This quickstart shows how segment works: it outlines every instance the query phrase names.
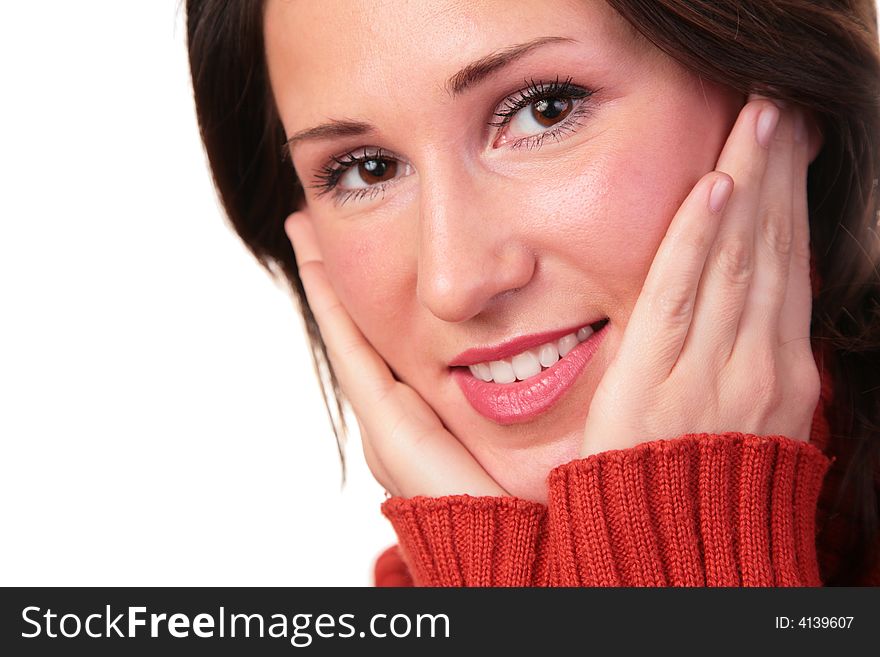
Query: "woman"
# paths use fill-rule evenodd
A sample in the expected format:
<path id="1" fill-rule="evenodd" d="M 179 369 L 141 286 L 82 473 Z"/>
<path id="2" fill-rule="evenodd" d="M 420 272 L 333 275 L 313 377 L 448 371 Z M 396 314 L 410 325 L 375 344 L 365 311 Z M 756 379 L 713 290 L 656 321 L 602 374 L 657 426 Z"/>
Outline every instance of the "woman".
<path id="1" fill-rule="evenodd" d="M 872 2 L 637 0 L 531 2 L 226 2 L 190 0 L 187 4 L 190 57 L 200 127 L 221 199 L 237 231 L 263 265 L 288 279 L 301 304 L 318 370 L 326 372 L 341 446 L 343 394 L 358 419 L 368 465 L 391 496 L 382 507 L 401 540 L 377 564 L 377 584 L 500 585 L 798 585 L 879 583 L 876 474 L 880 445 L 880 251 L 877 240 L 880 70 Z"/>

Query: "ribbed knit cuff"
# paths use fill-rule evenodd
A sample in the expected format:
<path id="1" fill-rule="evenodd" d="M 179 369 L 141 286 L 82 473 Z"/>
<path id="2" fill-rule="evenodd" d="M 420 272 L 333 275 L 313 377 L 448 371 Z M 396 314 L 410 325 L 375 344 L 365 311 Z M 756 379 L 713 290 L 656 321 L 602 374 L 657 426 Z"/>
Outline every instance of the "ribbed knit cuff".
<path id="1" fill-rule="evenodd" d="M 552 547 L 551 586 L 820 586 L 815 545 L 815 522 L 817 499 L 830 460 L 813 445 L 780 436 L 756 436 L 734 432 L 717 435 L 691 434 L 670 440 L 652 441 L 627 450 L 604 452 L 557 467 L 550 473 L 548 518 Z"/>
<path id="2" fill-rule="evenodd" d="M 382 503 L 382 512 L 390 521 L 399 539 L 401 552 L 416 586 L 531 586 L 543 572 L 546 580 L 546 559 L 541 558 L 545 551 L 539 544 L 547 509 L 541 504 L 511 497 L 472 497 L 465 494 L 435 498 L 423 497 L 405 498 L 393 497 Z"/>

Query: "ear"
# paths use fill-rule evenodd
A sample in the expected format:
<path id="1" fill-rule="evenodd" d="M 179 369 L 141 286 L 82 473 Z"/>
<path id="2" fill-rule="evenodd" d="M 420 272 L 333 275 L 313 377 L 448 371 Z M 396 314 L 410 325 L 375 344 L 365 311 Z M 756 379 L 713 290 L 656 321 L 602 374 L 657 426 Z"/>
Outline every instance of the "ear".
<path id="1" fill-rule="evenodd" d="M 311 261 L 323 261 L 312 219 L 307 208 L 289 214 L 284 223 L 284 230 L 294 250 L 298 267 L 302 266 Z"/>

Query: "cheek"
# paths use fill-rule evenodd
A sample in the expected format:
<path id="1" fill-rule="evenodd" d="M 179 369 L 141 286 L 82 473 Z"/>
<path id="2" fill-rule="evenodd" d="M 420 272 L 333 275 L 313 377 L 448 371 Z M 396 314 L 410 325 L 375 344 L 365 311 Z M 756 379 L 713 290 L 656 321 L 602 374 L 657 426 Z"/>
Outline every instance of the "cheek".
<path id="1" fill-rule="evenodd" d="M 346 226 L 344 230 L 318 230 L 318 237 L 327 273 L 340 300 L 357 325 L 374 346 L 382 353 L 394 353 L 389 347 L 393 345 L 395 333 L 399 333 L 399 322 L 409 301 L 405 297 L 404 291 L 406 287 L 405 254 L 400 245 L 395 242 L 394 232 L 377 226 Z"/>
<path id="2" fill-rule="evenodd" d="M 630 149 L 618 151 L 607 166 L 608 192 L 604 206 L 605 210 L 599 218 L 604 229 L 605 241 L 601 246 L 602 260 L 617 276 L 636 282 L 639 291 L 656 252 L 677 210 L 701 175 L 690 163 L 695 162 L 692 155 L 669 157 L 671 145 L 662 139 L 649 144 L 636 144 Z"/>
<path id="3" fill-rule="evenodd" d="M 539 216 L 538 206 L 561 208 L 554 213 L 553 230 L 554 242 L 545 247 L 559 255 L 570 267 L 589 279 L 591 289 L 606 293 L 617 307 L 630 310 L 635 303 L 656 253 L 677 210 L 702 175 L 713 169 L 725 137 L 723 127 L 705 126 L 709 131 L 687 130 L 684 121 L 670 126 L 667 121 L 664 132 L 651 132 L 648 127 L 608 135 L 602 144 L 593 144 L 590 160 L 583 158 L 566 175 L 555 178 L 559 182 L 546 187 L 543 194 L 532 197 L 533 205 L 528 215 Z M 633 139 L 634 134 L 646 135 L 644 139 Z"/>

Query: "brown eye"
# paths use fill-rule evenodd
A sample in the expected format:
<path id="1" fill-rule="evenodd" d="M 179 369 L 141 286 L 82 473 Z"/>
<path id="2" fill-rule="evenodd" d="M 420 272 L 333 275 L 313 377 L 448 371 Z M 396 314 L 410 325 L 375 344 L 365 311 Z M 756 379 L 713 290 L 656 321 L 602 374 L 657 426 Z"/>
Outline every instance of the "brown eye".
<path id="1" fill-rule="evenodd" d="M 566 117 L 570 112 L 573 106 L 572 99 L 554 98 L 546 98 L 534 102 L 531 106 L 531 114 L 538 124 L 547 127 L 551 127 Z"/>
<path id="2" fill-rule="evenodd" d="M 384 191 L 387 185 L 396 184 L 399 180 L 413 173 L 413 169 L 404 159 L 373 147 L 363 147 L 343 156 L 333 158 L 338 167 L 328 168 L 327 173 L 322 176 L 327 182 L 322 185 L 328 190 L 334 190 L 340 194 L 357 193 L 353 195 L 349 194 L 344 199 L 367 200 L 367 194 L 371 199 L 380 191 Z"/>
<path id="3" fill-rule="evenodd" d="M 493 115 L 499 119 L 492 121 L 488 125 L 499 129 L 492 142 L 492 148 L 498 148 L 508 143 L 511 148 L 539 149 L 547 138 L 557 144 L 568 135 L 577 131 L 588 116 L 590 107 L 588 101 L 595 91 L 571 83 L 570 78 L 561 83 L 558 78 L 553 82 L 528 82 L 527 87 L 504 99 L 495 109 Z"/>
<path id="4" fill-rule="evenodd" d="M 381 159 L 375 158 L 365 160 L 358 165 L 358 172 L 362 180 L 369 185 L 388 181 L 395 178 L 397 171 L 397 161 L 388 159 Z"/>

